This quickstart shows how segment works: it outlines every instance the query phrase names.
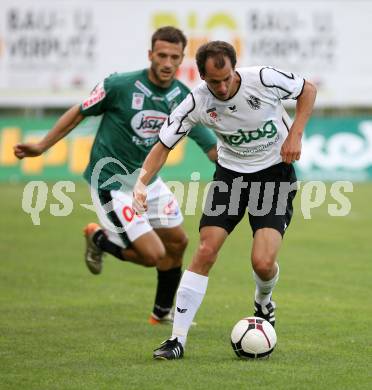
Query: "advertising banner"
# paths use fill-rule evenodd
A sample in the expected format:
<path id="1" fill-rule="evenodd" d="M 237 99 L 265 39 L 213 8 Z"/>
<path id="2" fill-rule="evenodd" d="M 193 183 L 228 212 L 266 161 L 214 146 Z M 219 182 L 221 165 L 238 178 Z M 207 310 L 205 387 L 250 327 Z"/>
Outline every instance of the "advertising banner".
<path id="1" fill-rule="evenodd" d="M 77 180 L 82 179 L 82 175 L 88 163 L 91 148 L 101 117 L 90 117 L 85 120 L 66 137 L 61 140 L 43 155 L 35 158 L 27 158 L 20 161 L 13 155 L 13 146 L 20 142 L 36 142 L 44 136 L 55 122 L 57 118 L 31 119 L 22 119 L 12 118 L 0 119 L 0 181 L 51 180 Z M 200 180 L 210 180 L 215 168 L 195 142 L 186 137 L 170 154 L 166 164 L 161 173 L 163 178 L 167 180 L 190 180 L 191 174 L 195 171 L 200 172 Z"/>
<path id="2" fill-rule="evenodd" d="M 372 12 L 372 2 L 363 0 L 344 1 L 234 0 L 191 0 L 167 1 L 125 0 L 121 1 L 107 0 L 67 0 L 63 1 L 40 0 L 36 2 L 24 0 L 2 0 L 0 10 L 0 106 L 24 105 L 31 106 L 66 106 L 80 102 L 97 83 L 111 73 L 144 68 L 148 65 L 147 52 L 150 47 L 150 36 L 156 28 L 166 25 L 175 25 L 185 32 L 189 40 L 179 78 L 191 87 L 200 82 L 194 60 L 196 49 L 207 40 L 221 39 L 231 42 L 237 50 L 239 59 L 238 66 L 259 65 L 270 65 L 300 74 L 316 83 L 319 89 L 317 106 L 366 106 L 372 104 L 372 79 L 369 74 L 372 67 L 372 56 L 366 44 L 372 35 L 370 19 Z"/>
<path id="3" fill-rule="evenodd" d="M 18 142 L 36 141 L 45 135 L 57 118 L 37 119 L 25 119 L 9 118 L 0 120 L 0 181 L 41 180 L 71 180 L 80 179 L 89 159 L 90 150 L 100 118 L 92 118 L 86 120 L 52 148 L 45 155 L 35 158 L 30 158 L 18 161 L 13 154 L 13 146 Z M 315 118 L 311 119 L 303 139 L 302 159 L 294 164 L 300 180 L 346 180 L 357 181 L 372 180 L 372 117 L 360 118 Z M 200 180 L 210 180 L 214 171 L 213 165 L 193 141 L 187 139 L 171 152 L 166 165 L 160 173 L 165 180 L 189 181 L 193 172 L 200 172 Z"/>

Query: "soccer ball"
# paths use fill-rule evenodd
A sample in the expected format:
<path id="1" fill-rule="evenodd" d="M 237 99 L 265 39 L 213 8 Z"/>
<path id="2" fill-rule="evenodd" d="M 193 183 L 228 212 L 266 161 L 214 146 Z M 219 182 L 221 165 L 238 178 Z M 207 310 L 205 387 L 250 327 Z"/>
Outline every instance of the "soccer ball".
<path id="1" fill-rule="evenodd" d="M 276 332 L 272 325 L 267 321 L 258 317 L 246 317 L 237 322 L 231 333 L 231 344 L 236 355 L 241 358 L 254 359 L 267 357 L 271 354 L 275 347 L 277 340 Z"/>

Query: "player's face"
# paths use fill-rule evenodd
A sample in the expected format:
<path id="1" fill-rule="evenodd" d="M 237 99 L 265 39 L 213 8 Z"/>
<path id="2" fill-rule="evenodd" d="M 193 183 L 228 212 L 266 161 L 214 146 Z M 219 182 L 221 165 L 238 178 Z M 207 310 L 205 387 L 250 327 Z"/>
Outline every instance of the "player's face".
<path id="1" fill-rule="evenodd" d="M 240 79 L 237 75 L 233 68 L 229 59 L 225 57 L 225 65 L 223 68 L 219 69 L 214 66 L 214 61 L 212 58 L 208 58 L 205 65 L 205 75 L 201 77 L 207 84 L 210 90 L 218 99 L 222 100 L 226 100 L 233 96 L 238 88 Z"/>
<path id="2" fill-rule="evenodd" d="M 162 87 L 166 87 L 170 85 L 174 78 L 177 70 L 184 57 L 182 43 L 171 43 L 166 41 L 156 40 L 153 49 L 149 51 L 149 58 L 151 65 L 149 75 L 151 81 Z"/>

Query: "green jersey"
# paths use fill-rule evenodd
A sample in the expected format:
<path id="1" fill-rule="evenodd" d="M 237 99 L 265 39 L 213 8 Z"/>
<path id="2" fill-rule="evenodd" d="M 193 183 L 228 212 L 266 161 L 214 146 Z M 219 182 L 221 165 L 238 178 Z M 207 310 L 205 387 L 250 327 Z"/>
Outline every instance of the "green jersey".
<path id="1" fill-rule="evenodd" d="M 158 140 L 158 134 L 164 122 L 168 116 L 189 93 L 189 89 L 176 78 L 168 88 L 162 88 L 152 83 L 148 77 L 148 69 L 138 71 L 129 73 L 113 74 L 96 86 L 89 97 L 81 105 L 80 110 L 83 116 L 93 116 L 103 115 L 92 148 L 89 163 L 84 173 L 85 179 L 91 183 L 93 170 L 100 160 L 107 157 L 118 160 L 121 164 L 112 161 L 104 165 L 100 171 L 98 182 L 99 187 L 110 178 L 112 183 L 103 185 L 105 190 L 118 189 L 122 186 L 112 178 L 128 174 L 132 174 L 136 169 L 140 168 L 152 147 Z M 198 125 L 193 128 L 188 135 L 200 146 L 204 152 L 208 152 L 216 143 L 216 137 L 210 129 Z"/>

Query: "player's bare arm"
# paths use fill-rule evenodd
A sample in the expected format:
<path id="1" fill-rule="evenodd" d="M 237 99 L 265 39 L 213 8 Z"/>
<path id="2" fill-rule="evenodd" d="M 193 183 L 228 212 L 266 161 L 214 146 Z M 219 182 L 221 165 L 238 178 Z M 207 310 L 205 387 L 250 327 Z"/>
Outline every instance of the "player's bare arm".
<path id="1" fill-rule="evenodd" d="M 146 186 L 166 162 L 170 149 L 166 148 L 161 142 L 156 143 L 147 156 L 143 164 L 140 175 L 135 185 L 133 192 L 133 209 L 138 213 L 143 213 L 147 210 L 146 193 Z"/>
<path id="2" fill-rule="evenodd" d="M 40 142 L 36 143 L 21 143 L 14 146 L 14 153 L 17 158 L 22 159 L 25 157 L 36 157 L 40 155 L 46 151 L 64 137 L 82 121 L 84 117 L 80 112 L 80 105 L 78 104 L 72 107 L 68 110 L 60 117 L 51 130 Z"/>
<path id="3" fill-rule="evenodd" d="M 295 117 L 287 137 L 282 146 L 281 151 L 281 155 L 284 162 L 289 164 L 300 159 L 301 153 L 301 141 L 305 126 L 309 119 L 313 108 L 316 96 L 316 88 L 312 83 L 305 81 L 304 88 L 302 93 L 297 100 Z"/>

